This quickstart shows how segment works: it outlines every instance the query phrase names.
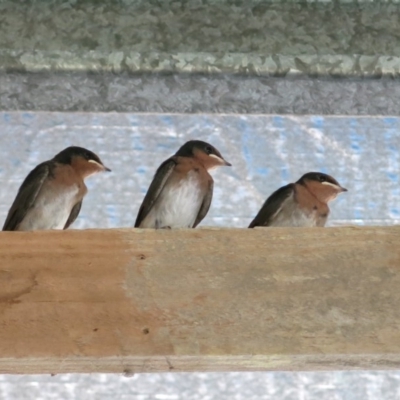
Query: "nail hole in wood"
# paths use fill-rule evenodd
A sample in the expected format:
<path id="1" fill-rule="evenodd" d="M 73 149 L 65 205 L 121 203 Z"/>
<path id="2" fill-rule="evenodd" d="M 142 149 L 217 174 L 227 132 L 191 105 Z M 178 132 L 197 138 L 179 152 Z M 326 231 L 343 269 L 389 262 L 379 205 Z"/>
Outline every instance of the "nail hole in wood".
<path id="1" fill-rule="evenodd" d="M 134 372 L 130 369 L 129 368 L 125 368 L 123 371 L 123 373 L 124 377 L 128 377 L 126 378 L 132 377 L 134 376 Z"/>

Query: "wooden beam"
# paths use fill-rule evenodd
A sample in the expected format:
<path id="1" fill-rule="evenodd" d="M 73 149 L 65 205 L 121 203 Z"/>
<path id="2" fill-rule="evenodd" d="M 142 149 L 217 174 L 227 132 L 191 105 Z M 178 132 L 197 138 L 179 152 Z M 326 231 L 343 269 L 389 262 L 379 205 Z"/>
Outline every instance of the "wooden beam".
<path id="1" fill-rule="evenodd" d="M 2 232 L 0 238 L 0 373 L 125 372 L 267 370 L 372 369 L 400 368 L 400 226 L 387 227 L 304 229 L 258 229 L 132 230 L 103 230 L 36 232 L 26 233 Z"/>

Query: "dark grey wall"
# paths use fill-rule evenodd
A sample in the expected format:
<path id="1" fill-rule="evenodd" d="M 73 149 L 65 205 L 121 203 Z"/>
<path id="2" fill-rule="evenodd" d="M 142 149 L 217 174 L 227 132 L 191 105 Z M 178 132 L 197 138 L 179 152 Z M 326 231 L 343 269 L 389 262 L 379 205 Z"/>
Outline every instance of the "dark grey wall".
<path id="1" fill-rule="evenodd" d="M 194 113 L 311 114 L 374 115 L 399 115 L 400 80 L 387 78 L 383 79 L 371 79 L 339 78 L 335 79 L 311 78 L 284 78 L 231 75 L 208 75 L 176 74 L 170 75 L 150 74 L 130 75 L 126 73 L 115 74 L 107 73 L 45 73 L 14 73 L 0 74 L 0 110 L 87 111 Z"/>
<path id="2" fill-rule="evenodd" d="M 77 110 L 98 111 L 246 113 L 333 114 L 363 115 L 372 114 L 398 115 L 400 56 L 400 5 L 386 2 L 296 2 L 271 2 L 259 0 L 181 0 L 175 1 L 135 0 L 115 1 L 97 0 L 54 0 L 20 1 L 2 0 L 0 4 L 0 110 Z"/>

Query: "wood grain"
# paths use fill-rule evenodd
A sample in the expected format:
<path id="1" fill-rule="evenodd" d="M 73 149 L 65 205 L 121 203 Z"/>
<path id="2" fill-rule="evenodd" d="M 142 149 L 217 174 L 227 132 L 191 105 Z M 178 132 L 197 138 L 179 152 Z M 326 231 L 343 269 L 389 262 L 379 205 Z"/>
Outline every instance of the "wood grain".
<path id="1" fill-rule="evenodd" d="M 124 372 L 270 370 L 372 369 L 400 368 L 400 226 L 393 227 L 295 228 L 160 230 L 101 230 L 37 232 L 0 232 L 0 373 Z"/>

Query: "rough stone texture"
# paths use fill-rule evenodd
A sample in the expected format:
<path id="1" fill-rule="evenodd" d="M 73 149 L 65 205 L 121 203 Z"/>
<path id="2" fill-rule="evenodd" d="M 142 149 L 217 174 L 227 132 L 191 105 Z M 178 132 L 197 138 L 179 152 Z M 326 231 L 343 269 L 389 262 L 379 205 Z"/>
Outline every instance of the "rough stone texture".
<path id="1" fill-rule="evenodd" d="M 19 1 L 3 0 L 0 4 L 0 110 L 163 112 L 318 114 L 399 115 L 400 82 L 390 79 L 367 80 L 358 78 L 397 78 L 400 68 L 400 5 L 396 3 L 372 2 L 269 2 L 260 0 L 218 1 L 193 0 L 165 1 L 130 0 L 122 1 L 90 1 L 60 0 Z M 287 79 L 296 76 L 302 79 Z"/>
<path id="2" fill-rule="evenodd" d="M 79 73 L 0 73 L 0 110 L 73 111 L 96 111 L 184 113 L 284 114 L 341 115 L 399 115 L 400 81 L 391 79 L 289 79 L 227 75 L 212 76 L 185 74 L 180 75 L 148 74 L 130 75 L 125 73 L 117 74 L 96 74 L 83 72 Z"/>
<path id="3" fill-rule="evenodd" d="M 350 76 L 398 76 L 400 69 L 400 34 L 399 5 L 376 2 L 312 2 L 267 2 L 258 0 L 220 1 L 191 0 L 169 1 L 86 1 L 64 0 L 14 1 L 8 0 L 0 3 L 0 64 L 2 70 L 45 71 L 124 71 L 233 73 L 284 76 L 288 74 Z"/>
<path id="4" fill-rule="evenodd" d="M 23 400 L 30 399 L 53 400 L 74 400 L 78 399 L 93 400 L 181 400 L 346 400 L 398 400 L 400 393 L 400 373 L 395 371 L 377 372 L 367 371 L 347 372 L 290 373 L 280 372 L 267 373 L 263 372 L 217 373 L 184 373 L 138 374 L 130 378 L 115 374 L 93 374 L 89 375 L 77 374 L 50 376 L 37 375 L 21 376 L 0 376 L 0 396 L 6 400 Z"/>

